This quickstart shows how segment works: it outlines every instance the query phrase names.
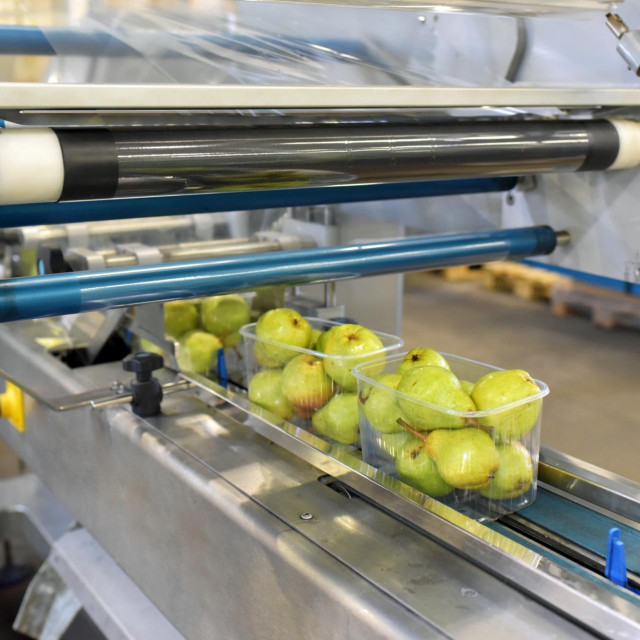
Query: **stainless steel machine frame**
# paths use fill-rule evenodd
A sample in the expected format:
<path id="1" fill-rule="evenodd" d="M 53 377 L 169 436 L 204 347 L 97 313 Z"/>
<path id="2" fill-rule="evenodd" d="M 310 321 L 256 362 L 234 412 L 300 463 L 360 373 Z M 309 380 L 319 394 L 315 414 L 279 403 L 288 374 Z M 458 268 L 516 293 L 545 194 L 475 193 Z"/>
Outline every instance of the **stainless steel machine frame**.
<path id="1" fill-rule="evenodd" d="M 337 460 L 326 454 L 327 444 L 292 429 L 281 429 L 250 413 L 244 399 L 201 377 L 188 380 L 201 391 L 182 391 L 165 398 L 161 417 L 141 420 L 117 399 L 104 409 L 85 407 L 54 412 L 55 397 L 88 392 L 124 379 L 119 363 L 72 370 L 31 344 L 29 324 L 0 327 L 4 369 L 12 370 L 11 377 L 30 380 L 31 404 L 26 432 L 21 435 L 4 420 L 0 427 L 3 437 L 51 487 L 89 531 L 176 628 L 187 638 L 232 637 L 352 637 L 359 632 L 371 637 L 476 637 L 491 633 L 492 637 L 590 637 L 594 634 L 623 639 L 640 633 L 640 610 L 624 591 L 592 576 L 581 576 L 557 563 L 430 500 L 420 505 L 411 491 L 403 495 L 366 465 L 354 470 L 349 459 Z M 589 482 L 609 496 L 612 481 L 621 504 L 638 510 L 637 486 L 621 484 L 591 471 Z M 563 462 L 557 456 L 551 466 L 564 478 L 576 468 L 562 470 Z M 326 475 L 345 484 L 342 493 L 332 489 Z M 616 500 L 609 500 L 608 509 L 617 509 Z"/>

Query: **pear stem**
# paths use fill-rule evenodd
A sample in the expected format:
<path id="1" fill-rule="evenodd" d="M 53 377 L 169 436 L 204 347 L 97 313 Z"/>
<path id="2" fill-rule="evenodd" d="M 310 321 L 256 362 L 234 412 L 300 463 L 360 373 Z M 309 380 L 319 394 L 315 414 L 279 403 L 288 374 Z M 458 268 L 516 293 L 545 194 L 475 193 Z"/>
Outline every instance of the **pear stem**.
<path id="1" fill-rule="evenodd" d="M 397 421 L 398 424 L 425 442 L 427 441 L 428 435 L 425 434 L 416 430 L 407 423 L 401 418 L 398 418 Z"/>
<path id="2" fill-rule="evenodd" d="M 490 435 L 492 435 L 494 431 L 494 427 L 490 426 L 486 426 L 479 423 L 476 419 L 472 418 L 465 419 L 466 423 L 472 427 L 474 427 L 484 431 Z"/>

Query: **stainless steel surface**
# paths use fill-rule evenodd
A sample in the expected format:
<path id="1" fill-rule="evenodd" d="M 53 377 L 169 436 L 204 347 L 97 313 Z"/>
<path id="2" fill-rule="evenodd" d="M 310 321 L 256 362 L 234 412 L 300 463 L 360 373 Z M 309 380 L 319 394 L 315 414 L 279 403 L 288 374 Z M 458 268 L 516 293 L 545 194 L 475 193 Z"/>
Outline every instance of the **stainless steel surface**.
<path id="1" fill-rule="evenodd" d="M 189 638 L 210 638 L 212 628 L 222 637 L 288 638 L 393 637 L 448 637 L 476 638 L 486 632 L 494 637 L 589 637 L 588 633 L 555 611 L 572 607 L 572 590 L 555 579 L 542 579 L 534 569 L 494 549 L 500 557 L 536 573 L 543 597 L 556 598 L 551 610 L 512 585 L 476 566 L 496 559 L 476 537 L 466 550 L 473 562 L 434 539 L 451 533 L 450 548 L 463 532 L 431 513 L 420 525 L 428 536 L 359 499 L 349 500 L 317 481 L 318 471 L 253 433 L 243 421 L 247 417 L 228 406 L 210 410 L 187 393 L 167 397 L 163 416 L 143 423 L 123 406 L 97 412 L 86 409 L 56 415 L 40 404 L 29 415 L 25 436 L 2 423 L 1 433 L 72 507 L 76 516 L 182 633 Z M 598 604 L 582 593 L 584 625 L 606 626 L 613 636 L 629 618 L 612 616 L 610 608 L 621 602 L 614 588 Z M 116 364 L 83 369 L 84 386 L 100 386 L 122 375 Z M 16 358 L 9 345 L 2 362 L 37 379 L 43 377 L 37 365 Z M 319 465 L 329 472 L 345 467 L 310 447 Z M 16 339 L 16 328 L 0 327 L 1 341 Z M 408 515 L 408 500 L 401 498 L 398 516 Z M 301 513 L 313 513 L 312 521 L 300 520 Z M 502 561 L 493 566 L 501 574 Z"/>
<path id="2" fill-rule="evenodd" d="M 72 591 L 107 640 L 184 640 L 183 636 L 175 629 L 86 530 L 79 528 L 67 533 L 55 542 L 48 561 Z"/>
<path id="3" fill-rule="evenodd" d="M 33 473 L 0 480 L 0 532 L 4 539 L 24 539 L 38 555 L 40 560 L 44 560 L 53 544 L 73 525 L 73 517 Z"/>
<path id="4" fill-rule="evenodd" d="M 13 629 L 27 637 L 39 640 L 60 640 L 63 636 L 81 609 L 81 604 L 72 591 L 47 560 L 39 568 L 36 574 L 30 583 L 14 622 Z"/>
<path id="5" fill-rule="evenodd" d="M 640 88 L 604 88 L 587 86 L 571 88 L 533 87 L 516 87 L 502 88 L 480 87 L 330 86 L 255 86 L 173 84 L 108 85 L 92 84 L 0 83 L 4 109 L 33 110 L 63 109 L 75 111 L 85 109 L 213 109 L 270 108 L 394 108 L 403 109 L 433 107 L 565 107 L 640 106 Z"/>
<path id="6" fill-rule="evenodd" d="M 30 473 L 10 480 L 0 481 L 0 537 L 13 541 L 26 539 L 40 553 L 40 561 L 46 557 L 47 575 L 52 576 L 57 590 L 69 588 L 72 594 L 66 593 L 66 597 L 85 609 L 108 640 L 139 640 L 149 638 L 160 640 L 179 640 L 183 637 L 175 630 L 85 529 L 74 527 L 72 517 L 34 474 Z M 34 605 L 38 608 L 38 602 L 24 602 L 18 625 L 21 631 L 28 634 L 34 622 L 41 622 L 51 633 L 58 614 L 55 609 L 47 620 L 46 612 L 39 608 L 43 615 L 34 618 Z M 47 634 L 33 637 L 53 638 Z"/>
<path id="7" fill-rule="evenodd" d="M 548 447 L 541 447 L 539 467 L 539 481 L 614 513 L 636 522 L 640 521 L 640 484 Z"/>

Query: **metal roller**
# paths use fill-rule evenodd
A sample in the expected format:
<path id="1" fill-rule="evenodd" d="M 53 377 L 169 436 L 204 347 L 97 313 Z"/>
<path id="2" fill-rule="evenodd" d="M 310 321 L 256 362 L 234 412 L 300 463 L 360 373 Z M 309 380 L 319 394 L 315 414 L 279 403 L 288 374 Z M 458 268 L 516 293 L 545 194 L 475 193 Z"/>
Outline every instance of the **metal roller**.
<path id="1" fill-rule="evenodd" d="M 273 285 L 292 285 L 416 270 L 548 254 L 566 238 L 546 226 L 472 233 L 425 236 L 358 244 L 204 260 L 13 279 L 0 284 L 0 322 L 6 322 L 23 319 L 79 313 L 86 311 L 226 293 Z"/>
<path id="2" fill-rule="evenodd" d="M 470 179 L 438 181 L 415 181 L 314 187 L 222 192 L 185 195 L 68 202 L 60 203 L 52 202 L 0 206 L 0 228 L 28 225 L 45 225 L 94 221 L 110 221 L 117 219 L 191 214 L 202 212 L 209 213 L 299 206 L 409 198 L 429 197 L 507 191 L 516 186 L 516 179 L 512 177 L 500 178 Z"/>
<path id="3" fill-rule="evenodd" d="M 560 171 L 581 171 L 623 168 L 640 165 L 640 124 L 629 121 L 600 120 L 594 121 L 531 121 L 434 123 L 429 125 L 235 129 L 95 130 L 11 129 L 0 133 L 0 204 L 99 199 L 206 192 L 262 190 L 392 182 L 502 176 Z"/>

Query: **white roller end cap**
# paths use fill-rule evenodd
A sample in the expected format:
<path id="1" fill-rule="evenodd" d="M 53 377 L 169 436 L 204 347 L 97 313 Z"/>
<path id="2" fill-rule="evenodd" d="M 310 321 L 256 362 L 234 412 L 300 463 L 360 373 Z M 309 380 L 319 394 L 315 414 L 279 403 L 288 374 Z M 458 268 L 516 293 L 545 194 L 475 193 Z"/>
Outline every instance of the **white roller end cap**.
<path id="1" fill-rule="evenodd" d="M 60 198 L 64 182 L 64 164 L 61 148 L 55 132 L 48 128 L 0 129 L 0 205 L 54 202 Z"/>
<path id="2" fill-rule="evenodd" d="M 619 137 L 619 151 L 616 159 L 609 169 L 625 169 L 640 166 L 640 123 L 632 120 L 612 119 L 610 121 L 616 129 Z"/>

